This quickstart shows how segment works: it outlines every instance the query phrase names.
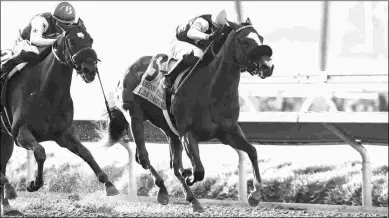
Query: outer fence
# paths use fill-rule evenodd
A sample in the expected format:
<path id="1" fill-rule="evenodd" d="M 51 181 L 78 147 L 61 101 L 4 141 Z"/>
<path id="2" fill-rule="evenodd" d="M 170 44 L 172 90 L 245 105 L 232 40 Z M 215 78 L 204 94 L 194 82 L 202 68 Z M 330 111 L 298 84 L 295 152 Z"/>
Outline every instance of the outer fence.
<path id="1" fill-rule="evenodd" d="M 363 206 L 372 206 L 370 158 L 362 144 L 388 145 L 388 112 L 337 112 L 336 107 L 330 99 L 333 96 L 339 95 L 345 97 L 355 96 L 365 98 L 373 98 L 377 92 L 388 92 L 388 73 L 362 75 L 358 74 L 330 73 L 321 72 L 318 74 L 301 74 L 290 76 L 276 76 L 263 80 L 248 77 L 241 80 L 240 93 L 243 97 L 251 96 L 308 97 L 302 106 L 300 112 L 255 112 L 251 104 L 251 112 L 241 112 L 239 123 L 249 141 L 266 145 L 302 145 L 349 144 L 361 154 L 363 179 L 362 198 Z M 98 118 L 86 118 L 75 121 L 82 141 L 94 141 L 100 139 L 97 129 L 105 126 L 105 121 Z M 247 201 L 247 191 L 245 170 L 243 162 L 245 155 L 238 150 L 239 160 L 239 199 L 242 203 Z M 146 131 L 145 135 L 149 142 L 168 142 L 161 131 L 151 125 L 145 124 Z M 330 106 L 330 112 L 307 112 L 316 97 L 324 97 Z M 136 179 L 130 175 L 130 193 L 136 194 Z M 28 176 L 32 176 L 32 154 L 28 152 Z M 134 162 L 131 152 L 128 148 L 130 159 L 130 168 Z"/>

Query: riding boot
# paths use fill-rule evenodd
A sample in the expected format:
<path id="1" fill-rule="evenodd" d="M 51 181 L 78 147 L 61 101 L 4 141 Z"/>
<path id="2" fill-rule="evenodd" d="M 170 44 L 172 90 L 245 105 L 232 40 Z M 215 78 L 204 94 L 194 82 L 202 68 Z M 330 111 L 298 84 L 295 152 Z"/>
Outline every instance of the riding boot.
<path id="1" fill-rule="evenodd" d="M 165 74 L 165 81 L 166 89 L 169 93 L 171 91 L 175 78 L 184 70 L 187 68 L 196 64 L 199 59 L 198 57 L 192 55 L 188 55 L 183 58 L 183 59 L 174 69 L 167 74 Z"/>
<path id="2" fill-rule="evenodd" d="M 35 52 L 26 51 L 22 51 L 20 54 L 9 60 L 3 65 L 2 64 L 1 72 L 5 72 L 2 70 L 7 70 L 11 71 L 13 68 L 19 64 L 26 62 L 28 62 L 28 64 L 33 65 L 37 64 L 44 60 L 50 53 L 51 52 L 51 48 L 52 47 L 48 46 L 46 48 L 42 50 L 39 54 L 33 53 Z"/>
<path id="3" fill-rule="evenodd" d="M 4 64 L 2 65 L 1 70 L 2 74 L 6 72 L 9 72 L 15 67 L 19 64 L 25 62 L 22 56 L 20 54 L 16 56 L 9 60 Z"/>

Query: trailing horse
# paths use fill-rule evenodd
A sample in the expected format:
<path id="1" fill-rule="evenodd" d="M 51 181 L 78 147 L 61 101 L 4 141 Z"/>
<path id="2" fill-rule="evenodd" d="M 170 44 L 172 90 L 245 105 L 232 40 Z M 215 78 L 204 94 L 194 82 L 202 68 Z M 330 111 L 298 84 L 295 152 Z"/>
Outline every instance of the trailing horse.
<path id="1" fill-rule="evenodd" d="M 216 138 L 223 143 L 247 153 L 252 163 L 254 174 L 254 190 L 248 198 L 250 205 L 257 206 L 260 200 L 261 179 L 258 164 L 257 150 L 246 139 L 240 127 L 237 123 L 240 109 L 238 90 L 240 74 L 246 71 L 253 75 L 258 75 L 263 79 L 272 75 L 273 67 L 271 60 L 272 52 L 270 47 L 262 44 L 263 40 L 252 25 L 249 19 L 244 23 L 238 24 L 230 22 L 221 29 L 222 37 L 210 43 L 201 61 L 192 68 L 184 71 L 176 80 L 172 96 L 166 96 L 162 86 L 163 72 L 169 70 L 176 61 L 163 54 L 159 54 L 153 57 L 144 55 L 128 68 L 115 90 L 115 106 L 110 109 L 112 118 L 108 126 L 109 141 L 106 146 L 111 146 L 117 142 L 125 135 L 127 128 L 131 127 L 132 134 L 136 145 L 136 161 L 151 172 L 155 179 L 155 183 L 159 188 L 157 199 L 162 204 L 168 203 L 168 195 L 167 190 L 162 179 L 150 163 L 145 145 L 144 129 L 143 122 L 147 120 L 164 132 L 168 138 L 170 149 L 170 165 L 181 184 L 187 201 L 191 203 L 194 211 L 204 211 L 203 207 L 193 194 L 189 186 L 204 179 L 204 170 L 199 153 L 198 143 Z M 182 158 L 183 144 L 192 164 L 192 170 L 183 169 Z M 219 155 L 215 154 L 215 162 Z"/>
<path id="2" fill-rule="evenodd" d="M 2 106 L 1 159 L 1 172 L 5 175 L 6 165 L 12 154 L 13 143 L 28 150 L 32 150 L 37 163 L 37 171 L 36 178 L 27 185 L 27 191 L 32 192 L 39 190 L 43 185 L 43 169 L 46 158 L 45 150 L 39 142 L 52 140 L 62 147 L 81 157 L 92 169 L 101 183 L 105 184 L 107 196 L 118 195 L 116 187 L 110 182 L 107 176 L 101 169 L 90 152 L 80 141 L 76 128 L 73 124 L 74 109 L 70 89 L 74 68 L 87 84 L 95 79 L 97 71 L 97 56 L 92 47 L 93 41 L 80 18 L 77 23 L 71 25 L 58 39 L 56 43 L 52 46 L 52 50 L 42 62 L 34 66 L 27 65 L 19 72 L 14 70 L 9 73 L 2 92 L 1 100 Z M 5 199 L 2 206 L 9 206 Z"/>

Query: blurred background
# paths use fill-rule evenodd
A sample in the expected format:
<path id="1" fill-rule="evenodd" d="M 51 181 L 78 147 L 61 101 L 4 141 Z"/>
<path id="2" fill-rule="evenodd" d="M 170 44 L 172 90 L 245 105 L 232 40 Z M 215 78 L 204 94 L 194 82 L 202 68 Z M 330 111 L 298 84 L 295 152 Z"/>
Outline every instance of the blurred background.
<path id="1" fill-rule="evenodd" d="M 77 16 L 82 18 L 94 40 L 94 46 L 99 57 L 103 61 L 99 64 L 103 85 L 110 98 L 118 80 L 130 64 L 143 55 L 153 55 L 159 52 L 167 52 L 167 46 L 174 36 L 177 25 L 184 23 L 192 17 L 224 8 L 227 12 L 230 20 L 237 21 L 239 12 L 244 20 L 249 17 L 257 30 L 264 38 L 264 43 L 270 45 L 274 50 L 273 61 L 276 66 L 274 75 L 292 75 L 300 73 L 310 73 L 320 71 L 320 64 L 322 52 L 321 45 L 325 2 L 317 1 L 310 2 L 278 1 L 225 1 L 181 1 L 150 1 L 140 2 L 132 1 L 99 1 L 95 2 L 85 1 L 71 1 L 75 8 Z M 328 2 L 327 54 L 326 70 L 347 73 L 377 73 L 388 72 L 388 1 L 355 1 L 335 2 Z M 54 1 L 1 1 L 1 49 L 12 48 L 18 29 L 26 26 L 34 14 L 45 12 L 52 12 L 58 2 Z M 76 118 L 86 115 L 93 117 L 99 117 L 104 109 L 103 97 L 97 80 L 90 84 L 85 84 L 78 76 L 74 76 L 72 91 L 76 109 Z M 269 98 L 263 99 L 256 97 L 251 99 L 259 111 L 270 110 L 276 111 L 293 110 L 299 106 L 299 99 L 285 100 L 293 105 L 281 106 L 286 102 L 275 103 Z M 353 99 L 348 110 L 371 111 L 388 110 L 383 107 L 379 108 L 377 100 L 357 106 L 352 106 L 357 100 Z M 381 97 L 387 104 L 387 93 L 383 93 Z M 242 111 L 246 105 L 242 102 Z"/>

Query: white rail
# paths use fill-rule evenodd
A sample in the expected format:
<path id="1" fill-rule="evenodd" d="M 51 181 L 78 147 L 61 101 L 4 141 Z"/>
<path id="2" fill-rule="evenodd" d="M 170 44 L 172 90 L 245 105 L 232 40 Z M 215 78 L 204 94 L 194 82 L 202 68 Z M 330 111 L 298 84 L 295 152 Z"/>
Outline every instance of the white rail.
<path id="1" fill-rule="evenodd" d="M 363 126 L 367 124 L 388 125 L 388 112 L 337 112 L 332 102 L 329 98 L 337 94 L 339 95 L 366 98 L 371 99 L 377 97 L 377 92 L 388 92 L 388 73 L 364 74 L 326 73 L 321 72 L 316 74 L 299 74 L 291 76 L 274 76 L 264 80 L 251 77 L 242 77 L 240 89 L 240 94 L 245 97 L 250 96 L 281 96 L 285 97 L 290 96 L 303 96 L 309 98 L 304 103 L 300 112 L 240 112 L 239 122 L 250 123 L 276 123 L 280 124 L 297 123 L 315 123 L 322 124 L 336 136 L 356 149 L 361 155 L 363 162 L 363 206 L 372 206 L 371 187 L 371 173 L 369 157 L 365 149 L 361 143 L 357 141 L 345 131 L 336 126 L 336 124 L 347 123 L 358 126 Z M 241 202 L 247 202 L 247 189 L 246 185 L 247 177 L 243 162 L 245 156 L 242 152 L 238 151 L 239 159 L 239 198 Z M 332 108 L 330 112 L 311 112 L 307 111 L 310 105 L 316 97 L 325 97 Z M 133 175 L 129 175 L 130 192 L 132 196 L 136 196 L 136 181 Z M 28 178 L 33 178 L 32 163 L 32 153 L 29 153 L 27 157 Z M 132 167 L 135 162 L 129 146 L 122 143 L 129 153 L 130 161 L 130 172 L 132 172 Z M 105 119 L 102 117 L 75 117 L 75 119 L 82 120 L 100 120 Z"/>

